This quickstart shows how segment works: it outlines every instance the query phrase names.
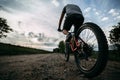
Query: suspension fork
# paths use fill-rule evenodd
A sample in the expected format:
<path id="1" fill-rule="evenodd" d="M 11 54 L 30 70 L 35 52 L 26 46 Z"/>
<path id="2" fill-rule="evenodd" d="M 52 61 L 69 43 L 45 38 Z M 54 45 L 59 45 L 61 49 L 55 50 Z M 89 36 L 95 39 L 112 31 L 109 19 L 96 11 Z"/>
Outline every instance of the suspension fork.
<path id="1" fill-rule="evenodd" d="M 70 45 L 71 49 L 73 52 L 77 50 L 77 48 L 75 44 L 76 44 L 75 37 L 76 36 L 72 36 L 71 40 L 70 41 Z"/>
<path id="2" fill-rule="evenodd" d="M 73 51 L 73 52 L 77 50 L 77 48 L 81 46 L 83 44 L 81 43 L 86 44 L 82 39 L 81 37 L 77 37 L 76 34 L 73 34 L 73 35 L 69 43 L 72 51 Z M 77 41 L 80 40 L 82 42 Z"/>
<path id="3" fill-rule="evenodd" d="M 77 37 L 77 39 L 75 36 L 71 39 L 70 44 L 71 48 L 73 52 L 77 50 L 78 47 L 82 46 L 82 44 L 86 44 L 86 45 L 88 44 L 84 42 L 81 37 Z M 79 40 L 81 41 L 78 41 Z"/>
<path id="4" fill-rule="evenodd" d="M 73 52 L 77 50 L 77 49 L 80 45 L 80 42 L 79 44 L 77 37 L 76 39 L 74 35 L 70 41 L 70 45 L 71 49 Z"/>

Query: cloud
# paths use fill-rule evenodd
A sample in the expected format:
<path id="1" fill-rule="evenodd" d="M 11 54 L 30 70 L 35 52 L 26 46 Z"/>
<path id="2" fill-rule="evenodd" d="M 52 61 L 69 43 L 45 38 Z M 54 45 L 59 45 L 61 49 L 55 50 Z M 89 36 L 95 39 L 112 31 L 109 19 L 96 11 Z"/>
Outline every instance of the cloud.
<path id="1" fill-rule="evenodd" d="M 114 18 L 114 19 L 116 22 L 120 21 L 120 15 L 119 15 L 115 17 Z"/>
<path id="2" fill-rule="evenodd" d="M 99 12 L 95 12 L 96 15 L 100 15 L 100 13 Z"/>
<path id="3" fill-rule="evenodd" d="M 115 18 L 119 20 L 120 20 L 120 15 Z"/>
<path id="4" fill-rule="evenodd" d="M 107 13 L 114 13 L 115 11 L 116 10 L 112 9 Z"/>
<path id="5" fill-rule="evenodd" d="M 5 11 L 9 13 L 12 13 L 10 10 L 5 7 L 4 7 L 0 5 L 0 11 L 3 10 L 1 11 Z"/>
<path id="6" fill-rule="evenodd" d="M 52 3 L 57 7 L 60 5 L 58 1 L 56 0 L 52 0 Z"/>
<path id="7" fill-rule="evenodd" d="M 102 21 L 106 21 L 110 18 L 107 17 L 104 17 L 100 20 Z"/>
<path id="8" fill-rule="evenodd" d="M 119 13 L 116 9 L 111 9 L 108 13 L 112 15 L 112 16 L 116 16 L 120 14 Z"/>
<path id="9" fill-rule="evenodd" d="M 85 9 L 84 12 L 86 13 L 91 12 L 89 11 L 93 8 L 89 7 Z"/>

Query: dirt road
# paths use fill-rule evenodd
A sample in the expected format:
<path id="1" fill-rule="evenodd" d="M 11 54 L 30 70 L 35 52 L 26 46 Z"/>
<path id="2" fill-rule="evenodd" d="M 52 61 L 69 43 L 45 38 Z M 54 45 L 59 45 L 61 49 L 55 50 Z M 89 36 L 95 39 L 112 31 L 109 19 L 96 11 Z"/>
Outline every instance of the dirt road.
<path id="1" fill-rule="evenodd" d="M 88 79 L 84 77 L 83 76 L 77 69 L 76 65 L 75 64 L 73 56 L 70 57 L 70 61 L 69 62 L 65 62 L 64 59 L 64 55 L 59 54 L 55 53 L 51 53 L 53 54 L 41 54 L 25 55 L 7 56 L 0 56 L 0 80 L 120 80 L 120 63 L 116 62 L 108 62 L 108 64 L 104 72 L 100 75 L 92 79 Z"/>

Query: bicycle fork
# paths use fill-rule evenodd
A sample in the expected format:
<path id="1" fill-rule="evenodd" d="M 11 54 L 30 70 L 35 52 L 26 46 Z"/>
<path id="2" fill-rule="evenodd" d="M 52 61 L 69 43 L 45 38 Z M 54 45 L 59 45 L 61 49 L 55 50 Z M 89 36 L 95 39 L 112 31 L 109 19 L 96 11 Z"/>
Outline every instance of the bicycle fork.
<path id="1" fill-rule="evenodd" d="M 83 47 L 85 43 L 80 37 L 79 40 L 74 37 L 73 37 L 70 42 L 70 46 L 72 51 L 74 52 L 77 51 L 78 52 L 78 56 L 79 54 L 81 58 L 82 57 L 86 59 L 87 61 L 88 59 L 88 57 L 86 53 L 84 52 Z"/>
<path id="2" fill-rule="evenodd" d="M 70 42 L 70 45 L 71 49 L 73 52 L 77 50 L 78 47 L 80 47 L 82 42 L 79 42 L 77 38 L 76 40 L 75 37 L 73 37 Z"/>

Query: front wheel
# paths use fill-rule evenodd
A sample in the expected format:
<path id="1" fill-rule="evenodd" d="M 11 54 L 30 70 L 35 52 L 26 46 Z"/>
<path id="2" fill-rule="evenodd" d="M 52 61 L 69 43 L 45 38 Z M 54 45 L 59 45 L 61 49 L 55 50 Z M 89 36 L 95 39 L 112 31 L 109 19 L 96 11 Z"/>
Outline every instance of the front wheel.
<path id="1" fill-rule="evenodd" d="M 104 33 L 103 32 L 98 25 L 97 25 L 93 23 L 85 23 L 85 25 L 84 23 L 78 31 L 77 36 L 78 36 L 84 41 L 82 45 L 82 50 L 77 49 L 79 50 L 77 51 L 76 51 L 75 55 L 75 59 L 78 69 L 87 77 L 94 77 L 100 74 L 104 69 L 107 63 L 108 55 L 108 47 L 107 40 Z"/>
<path id="2" fill-rule="evenodd" d="M 70 51 L 70 46 L 69 42 L 65 42 L 65 61 L 68 62 L 69 61 Z"/>

